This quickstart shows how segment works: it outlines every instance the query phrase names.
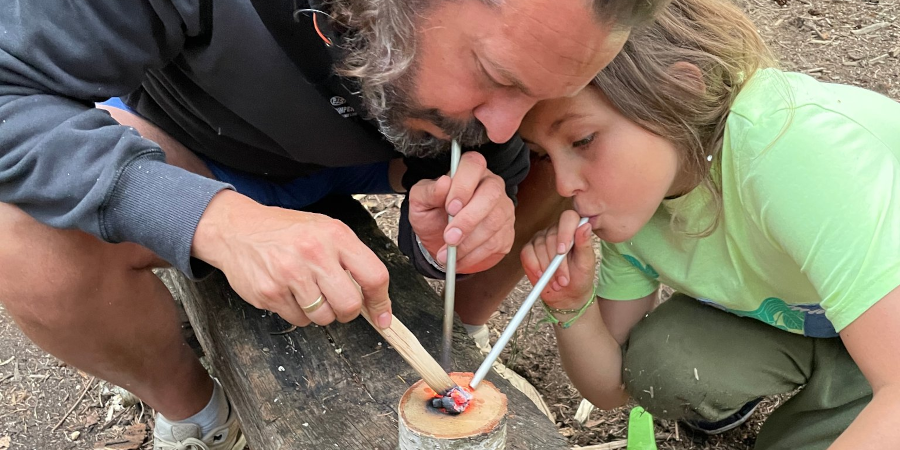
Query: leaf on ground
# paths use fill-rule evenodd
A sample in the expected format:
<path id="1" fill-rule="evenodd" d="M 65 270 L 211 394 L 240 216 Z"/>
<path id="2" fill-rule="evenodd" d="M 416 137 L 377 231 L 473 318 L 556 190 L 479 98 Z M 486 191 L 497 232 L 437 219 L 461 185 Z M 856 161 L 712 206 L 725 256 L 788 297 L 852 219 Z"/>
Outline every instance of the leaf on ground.
<path id="1" fill-rule="evenodd" d="M 91 427 L 95 425 L 99 422 L 99 415 L 96 411 L 92 411 L 86 416 L 82 420 L 82 427 L 87 428 Z"/>
<path id="2" fill-rule="evenodd" d="M 6 450 L 10 448 L 11 440 L 10 436 L 7 435 L 5 436 L 0 437 L 0 450 Z"/>

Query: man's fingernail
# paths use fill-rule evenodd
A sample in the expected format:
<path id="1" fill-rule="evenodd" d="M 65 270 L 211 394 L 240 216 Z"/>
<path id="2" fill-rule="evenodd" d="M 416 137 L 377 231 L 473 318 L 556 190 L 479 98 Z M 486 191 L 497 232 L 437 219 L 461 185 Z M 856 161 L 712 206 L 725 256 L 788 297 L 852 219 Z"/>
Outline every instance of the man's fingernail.
<path id="1" fill-rule="evenodd" d="M 583 234 L 585 237 L 589 237 L 592 231 L 591 227 L 586 227 L 583 233 Z"/>
<path id="2" fill-rule="evenodd" d="M 388 312 L 384 312 L 378 316 L 377 321 L 378 326 L 383 329 L 387 328 L 390 326 L 392 317 L 390 313 Z"/>
<path id="3" fill-rule="evenodd" d="M 436 256 L 437 261 L 443 264 L 446 264 L 447 255 L 447 251 L 446 249 L 442 249 L 440 250 L 439 250 Z"/>
<path id="4" fill-rule="evenodd" d="M 444 234 L 445 242 L 449 245 L 457 245 L 462 237 L 462 231 L 457 228 L 451 228 Z"/>
<path id="5" fill-rule="evenodd" d="M 563 243 L 559 243 L 558 246 L 557 250 L 558 254 L 565 254 L 567 249 L 565 244 Z"/>
<path id="6" fill-rule="evenodd" d="M 448 206 L 447 211 L 450 215 L 457 215 L 462 208 L 462 202 L 457 199 L 453 199 Z"/>

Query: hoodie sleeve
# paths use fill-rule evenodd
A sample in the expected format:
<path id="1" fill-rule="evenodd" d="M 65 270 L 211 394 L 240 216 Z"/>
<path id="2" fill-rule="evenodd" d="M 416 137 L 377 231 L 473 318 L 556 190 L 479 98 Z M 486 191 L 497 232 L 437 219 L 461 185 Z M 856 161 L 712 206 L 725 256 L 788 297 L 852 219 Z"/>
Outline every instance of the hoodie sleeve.
<path id="1" fill-rule="evenodd" d="M 166 164 L 164 154 L 156 143 L 142 138 L 134 129 L 120 125 L 104 111 L 94 108 L 94 102 L 125 94 L 138 87 L 146 70 L 163 66 L 180 52 L 187 42 L 205 32 L 211 0 L 7 0 L 0 3 L 0 202 L 13 204 L 41 222 L 54 227 L 82 230 L 109 242 L 135 242 L 150 249 L 188 275 L 192 277 L 190 249 L 196 225 L 212 196 L 229 186 Z"/>
<path id="2" fill-rule="evenodd" d="M 471 151 L 477 151 L 484 155 L 489 170 L 503 178 L 506 185 L 506 192 L 515 204 L 518 186 L 527 174 L 530 166 L 529 151 L 517 134 L 512 140 L 503 144 L 486 144 L 476 149 L 465 149 Z M 409 201 L 407 197 L 402 204 L 398 238 L 398 243 L 402 252 L 407 255 L 419 272 L 426 276 L 439 279 L 444 277 L 444 273 L 429 262 L 420 249 L 409 221 Z M 423 179 L 435 179 L 449 172 L 450 160 L 449 153 L 436 158 L 420 159 L 409 158 L 405 161 L 408 168 L 402 180 L 403 186 L 408 190 L 417 182 Z"/>

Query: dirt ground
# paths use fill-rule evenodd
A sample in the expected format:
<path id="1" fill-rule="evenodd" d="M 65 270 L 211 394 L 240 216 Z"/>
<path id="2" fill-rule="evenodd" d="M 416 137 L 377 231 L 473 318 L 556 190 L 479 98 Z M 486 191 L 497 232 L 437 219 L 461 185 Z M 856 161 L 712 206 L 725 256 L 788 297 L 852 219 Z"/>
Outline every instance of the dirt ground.
<path id="1" fill-rule="evenodd" d="M 0 450 L 90 449 L 147 450 L 151 445 L 146 438 L 152 426 L 153 412 L 139 404 L 122 408 L 120 397 L 110 392 L 106 384 L 59 362 L 24 338 L 0 306 Z M 900 0 L 738 0 L 758 24 L 761 33 L 781 58 L 784 69 L 807 73 L 822 80 L 857 85 L 900 100 Z M 628 407 L 605 412 L 594 411 L 583 426 L 572 418 L 581 400 L 562 370 L 555 348 L 555 339 L 550 328 L 532 326 L 540 315 L 537 311 L 529 324 L 522 327 L 523 333 L 505 354 L 511 366 L 536 386 L 557 418 L 557 426 L 573 446 L 585 446 L 624 439 Z M 656 427 L 659 449 L 751 449 L 755 435 L 766 416 L 783 398 L 767 399 L 748 424 L 711 439 L 692 435 L 672 422 L 658 421 Z M 394 237 L 398 202 L 395 196 L 370 197 L 363 199 L 388 233 Z M 509 297 L 489 323 L 495 339 L 529 290 L 525 281 Z"/>

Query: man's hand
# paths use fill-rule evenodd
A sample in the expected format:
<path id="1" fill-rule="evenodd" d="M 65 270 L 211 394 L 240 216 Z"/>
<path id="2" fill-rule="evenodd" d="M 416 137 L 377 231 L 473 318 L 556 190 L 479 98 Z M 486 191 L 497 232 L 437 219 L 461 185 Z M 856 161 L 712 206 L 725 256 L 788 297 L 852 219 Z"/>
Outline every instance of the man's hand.
<path id="1" fill-rule="evenodd" d="M 409 194 L 410 207 L 409 218 L 413 230 L 426 248 L 437 261 L 446 264 L 447 245 L 457 245 L 457 272 L 462 273 L 473 273 L 485 270 L 495 265 L 510 251 L 514 238 L 514 204 L 506 194 L 504 180 L 488 170 L 484 156 L 476 152 L 467 152 L 462 155 L 455 177 L 443 176 L 436 180 L 422 180 L 412 187 Z M 448 214 L 455 217 L 448 225 Z"/>
<path id="2" fill-rule="evenodd" d="M 382 328 L 390 326 L 391 308 L 387 290 L 389 277 L 386 267 L 371 250 L 362 243 L 348 227 L 341 222 L 322 215 L 264 206 L 234 191 L 223 191 L 215 196 L 201 218 L 196 231 L 192 247 L 192 255 L 222 270 L 237 293 L 255 307 L 275 312 L 292 324 L 305 326 L 312 322 L 325 326 L 334 321 L 347 322 L 357 317 L 364 302 L 373 320 Z M 321 294 L 324 300 L 312 308 Z M 354 283 L 354 278 L 362 290 L 362 295 Z"/>

